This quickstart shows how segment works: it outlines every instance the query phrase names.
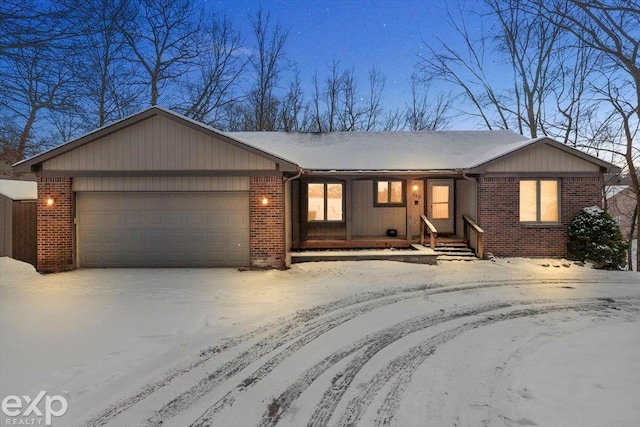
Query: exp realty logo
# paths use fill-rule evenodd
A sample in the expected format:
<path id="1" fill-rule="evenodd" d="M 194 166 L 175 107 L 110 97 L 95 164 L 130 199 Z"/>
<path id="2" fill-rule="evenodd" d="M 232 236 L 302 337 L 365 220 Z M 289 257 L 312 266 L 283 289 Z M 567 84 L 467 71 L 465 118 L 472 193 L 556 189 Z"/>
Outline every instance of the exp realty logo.
<path id="1" fill-rule="evenodd" d="M 43 425 L 50 426 L 52 421 L 52 417 L 58 417 L 64 415 L 67 411 L 68 407 L 68 403 L 65 397 L 57 395 L 49 396 L 46 391 L 40 391 L 35 398 L 25 395 L 21 396 L 11 395 L 5 397 L 2 401 L 1 406 L 2 412 L 7 418 L 2 422 L 2 426 L 36 426 Z"/>

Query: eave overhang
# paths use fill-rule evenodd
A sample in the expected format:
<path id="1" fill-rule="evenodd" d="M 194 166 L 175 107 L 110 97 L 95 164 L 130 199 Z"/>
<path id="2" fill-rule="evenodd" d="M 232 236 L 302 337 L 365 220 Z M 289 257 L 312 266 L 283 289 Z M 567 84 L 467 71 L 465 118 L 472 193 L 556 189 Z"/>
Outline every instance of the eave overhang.
<path id="1" fill-rule="evenodd" d="M 597 165 L 602 173 L 619 173 L 622 169 L 617 166 L 581 151 L 556 141 L 547 137 L 540 137 L 530 141 L 525 145 L 509 152 L 504 153 L 491 159 L 472 166 L 468 168 L 465 168 L 465 172 L 471 174 L 484 174 L 491 165 L 527 150 L 538 144 L 544 144 L 557 149 L 591 163 Z"/>
<path id="2" fill-rule="evenodd" d="M 295 163 L 268 152 L 242 142 L 222 132 L 172 111 L 158 106 L 152 106 L 145 110 L 102 127 L 80 137 L 57 146 L 13 165 L 16 172 L 38 172 L 42 163 L 118 131 L 155 116 L 161 116 L 177 122 L 234 146 L 270 160 L 277 164 L 279 172 L 296 172 L 299 167 Z"/>

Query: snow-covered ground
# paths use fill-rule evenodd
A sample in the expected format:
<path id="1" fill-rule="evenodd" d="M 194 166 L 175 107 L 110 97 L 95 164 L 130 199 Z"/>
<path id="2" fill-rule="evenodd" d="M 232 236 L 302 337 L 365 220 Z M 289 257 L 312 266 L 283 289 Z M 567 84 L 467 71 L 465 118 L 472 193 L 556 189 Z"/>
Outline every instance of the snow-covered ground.
<path id="1" fill-rule="evenodd" d="M 229 269 L 142 269 L 82 270 L 52 275 L 38 275 L 30 265 L 0 257 L 0 398 L 12 395 L 34 397 L 42 390 L 68 400 L 67 415 L 53 418 L 53 425 L 69 426 L 300 425 L 521 425 L 640 426 L 640 273 L 599 271 L 556 260 L 499 259 L 494 262 L 446 262 L 433 266 L 378 261 L 298 264 L 288 271 L 240 271 Z M 0 423 L 19 422 L 27 418 L 10 418 L 0 412 Z"/>

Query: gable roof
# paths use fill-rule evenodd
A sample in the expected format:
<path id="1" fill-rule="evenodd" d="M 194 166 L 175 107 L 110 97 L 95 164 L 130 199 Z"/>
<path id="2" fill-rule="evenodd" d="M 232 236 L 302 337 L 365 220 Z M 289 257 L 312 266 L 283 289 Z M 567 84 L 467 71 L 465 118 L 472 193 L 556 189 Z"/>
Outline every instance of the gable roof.
<path id="1" fill-rule="evenodd" d="M 180 123 L 191 128 L 223 141 L 231 145 L 248 151 L 268 159 L 280 165 L 280 170 L 291 171 L 297 171 L 297 165 L 283 158 L 256 147 L 245 144 L 222 132 L 170 110 L 157 106 L 152 106 L 140 112 L 107 125 L 75 139 L 64 143 L 30 158 L 21 161 L 13 165 L 16 170 L 24 172 L 29 171 L 41 163 L 61 155 L 118 131 L 155 116 L 162 116 Z"/>
<path id="2" fill-rule="evenodd" d="M 344 132 L 318 133 L 252 132 L 234 132 L 229 135 L 252 146 L 279 153 L 286 158 L 299 164 L 302 168 L 312 170 L 367 171 L 382 170 L 397 171 L 414 170 L 418 171 L 437 170 L 451 170 L 469 167 L 476 163 L 476 159 L 485 157 L 486 153 L 495 151 L 499 153 L 498 147 L 502 147 L 502 152 L 524 146 L 528 142 L 527 138 L 512 132 L 500 130 L 498 131 L 432 131 L 410 132 Z"/>
<path id="3" fill-rule="evenodd" d="M 410 132 L 343 132 L 321 133 L 249 132 L 233 132 L 228 135 L 253 146 L 281 155 L 305 169 L 320 171 L 441 171 L 462 169 L 478 173 L 484 172 L 489 165 L 538 144 L 546 144 L 610 171 L 619 170 L 616 166 L 583 152 L 548 138 L 529 139 L 514 132 L 503 130 L 489 131 L 432 131 Z"/>
<path id="4" fill-rule="evenodd" d="M 606 186 L 605 189 L 605 197 L 608 199 L 613 198 L 623 193 L 624 192 L 633 192 L 631 186 L 625 185 L 613 185 L 611 186 Z"/>
<path id="5" fill-rule="evenodd" d="M 482 173 L 491 164 L 523 151 L 537 144 L 546 144 L 610 171 L 620 171 L 617 167 L 588 154 L 545 137 L 532 140 L 508 130 L 472 131 L 370 132 L 293 133 L 289 132 L 222 132 L 170 110 L 157 106 L 153 106 L 143 111 L 93 131 L 85 135 L 15 164 L 14 169 L 25 172 L 36 170 L 41 163 L 157 115 L 165 117 L 237 147 L 268 159 L 278 164 L 281 171 L 295 172 L 298 168 L 319 171 L 449 171 L 462 169 L 472 173 Z"/>
<path id="6" fill-rule="evenodd" d="M 479 159 L 477 163 L 467 169 L 473 172 L 484 172 L 489 165 L 517 154 L 527 149 L 539 144 L 544 144 L 574 156 L 605 169 L 605 171 L 616 173 L 620 171 L 620 168 L 610 163 L 582 151 L 563 144 L 548 137 L 538 137 L 540 138 L 530 139 L 524 144 L 514 147 L 498 147 L 491 152 L 487 152 L 484 158 Z"/>

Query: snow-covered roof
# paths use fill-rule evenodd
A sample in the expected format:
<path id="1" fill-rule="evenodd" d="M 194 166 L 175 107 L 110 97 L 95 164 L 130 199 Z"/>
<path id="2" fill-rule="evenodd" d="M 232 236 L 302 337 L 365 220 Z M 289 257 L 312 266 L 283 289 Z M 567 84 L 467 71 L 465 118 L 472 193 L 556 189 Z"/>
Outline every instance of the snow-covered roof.
<path id="1" fill-rule="evenodd" d="M 231 132 L 229 136 L 256 148 L 277 154 L 305 169 L 316 170 L 342 170 L 347 171 L 362 170 L 449 170 L 473 167 L 528 145 L 532 140 L 510 131 L 500 130 L 496 131 L 446 131 L 398 132 L 342 132 L 320 133 L 250 132 Z"/>
<path id="2" fill-rule="evenodd" d="M 605 190 L 605 194 L 607 198 L 609 198 L 613 197 L 629 187 L 630 186 L 624 185 L 613 185 L 609 186 L 606 186 Z"/>
<path id="3" fill-rule="evenodd" d="M 538 143 L 544 143 L 593 163 L 611 172 L 616 172 L 617 167 L 587 154 L 545 137 L 530 139 L 508 130 L 476 131 L 369 132 L 293 133 L 281 132 L 236 132 L 224 133 L 172 111 L 155 105 L 141 112 L 106 126 L 14 165 L 17 172 L 28 172 L 41 163 L 156 115 L 161 115 L 217 138 L 221 138 L 227 143 L 267 158 L 278 164 L 279 170 L 283 172 L 295 172 L 298 167 L 313 171 L 343 171 L 347 172 L 390 171 L 446 171 L 465 169 L 474 173 L 481 173 L 490 162 Z"/>
<path id="4" fill-rule="evenodd" d="M 4 180 L 0 180 L 0 194 L 1 194 L 13 200 L 33 200 L 37 199 L 37 183 L 32 181 Z"/>

